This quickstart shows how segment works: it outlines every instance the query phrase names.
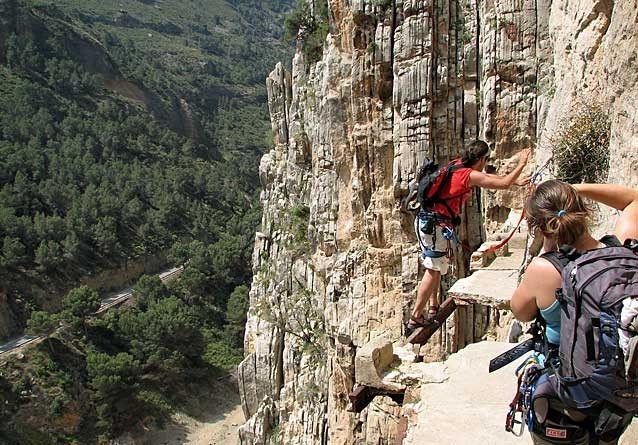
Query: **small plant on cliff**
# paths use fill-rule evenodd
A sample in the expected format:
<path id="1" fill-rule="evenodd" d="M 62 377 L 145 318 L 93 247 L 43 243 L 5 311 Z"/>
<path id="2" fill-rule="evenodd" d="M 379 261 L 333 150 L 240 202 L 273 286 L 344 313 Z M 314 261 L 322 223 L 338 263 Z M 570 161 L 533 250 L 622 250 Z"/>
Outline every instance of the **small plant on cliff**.
<path id="1" fill-rule="evenodd" d="M 570 118 L 563 121 L 557 136 L 552 139 L 556 177 L 570 183 L 593 182 L 601 182 L 607 179 L 609 167 L 609 148 L 610 122 L 608 114 L 598 103 L 591 105 L 582 105 L 575 110 Z"/>
<path id="2" fill-rule="evenodd" d="M 553 76 L 547 76 L 539 81 L 537 94 L 545 96 L 550 99 L 553 98 L 556 91 L 556 88 Z"/>
<path id="3" fill-rule="evenodd" d="M 371 0 L 371 4 L 374 6 L 385 8 L 391 5 L 392 4 L 392 0 Z"/>
<path id="4" fill-rule="evenodd" d="M 304 287 L 299 287 L 294 291 L 273 296 L 268 294 L 262 296 L 255 305 L 255 313 L 262 319 L 275 325 L 284 332 L 300 340 L 305 353 L 312 356 L 320 355 L 321 351 L 325 350 L 324 344 L 325 338 L 325 322 L 322 309 L 317 303 L 314 292 Z M 302 284 L 297 281 L 298 286 Z"/>
<path id="5" fill-rule="evenodd" d="M 326 0 L 316 0 L 311 3 L 304 0 L 298 0 L 296 8 L 284 18 L 284 39 L 288 40 L 293 39 L 297 39 L 301 44 L 302 50 L 309 63 L 317 62 L 320 59 L 324 42 L 329 30 L 328 21 L 328 8 Z"/>
<path id="6" fill-rule="evenodd" d="M 272 445 L 282 445 L 282 437 L 281 439 L 282 433 L 280 425 L 281 424 L 276 424 L 272 429 L 270 433 L 270 440 Z"/>
<path id="7" fill-rule="evenodd" d="M 479 110 L 480 110 L 483 104 L 483 97 L 480 89 L 477 89 L 476 92 L 476 105 Z"/>
<path id="8" fill-rule="evenodd" d="M 290 232 L 292 233 L 295 241 L 298 242 L 307 242 L 307 232 L 309 221 L 310 210 L 308 206 L 301 204 L 299 204 L 289 209 L 288 214 L 291 220 Z"/>
<path id="9" fill-rule="evenodd" d="M 464 44 L 466 44 L 470 43 L 473 37 L 473 33 L 469 30 L 466 28 L 464 28 L 464 30 L 462 34 L 462 40 Z"/>

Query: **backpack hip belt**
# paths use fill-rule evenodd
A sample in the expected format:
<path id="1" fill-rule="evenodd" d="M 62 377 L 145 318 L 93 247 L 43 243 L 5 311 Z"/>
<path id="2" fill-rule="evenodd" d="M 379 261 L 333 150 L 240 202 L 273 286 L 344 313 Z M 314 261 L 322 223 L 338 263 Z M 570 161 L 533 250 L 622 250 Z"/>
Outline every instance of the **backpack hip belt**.
<path id="1" fill-rule="evenodd" d="M 457 226 L 457 218 L 451 218 L 447 216 L 429 209 L 421 209 L 418 215 L 418 217 L 429 220 L 433 220 L 434 224 L 440 226 Z"/>

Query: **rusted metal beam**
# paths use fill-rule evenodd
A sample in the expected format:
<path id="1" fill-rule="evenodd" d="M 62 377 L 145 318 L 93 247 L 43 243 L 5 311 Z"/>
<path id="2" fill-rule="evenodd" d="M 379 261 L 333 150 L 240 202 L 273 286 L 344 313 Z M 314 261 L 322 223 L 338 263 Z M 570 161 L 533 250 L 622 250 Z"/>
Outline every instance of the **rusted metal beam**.
<path id="1" fill-rule="evenodd" d="M 369 387 L 361 385 L 357 385 L 354 389 L 349 395 L 349 397 L 351 404 L 349 410 L 357 413 L 362 411 L 370 402 L 372 398 L 368 392 Z"/>
<path id="2" fill-rule="evenodd" d="M 403 402 L 403 397 L 405 393 L 405 389 L 399 389 L 395 390 L 389 389 L 381 389 L 358 384 L 348 396 L 351 403 L 348 410 L 359 413 L 373 400 L 373 398 L 379 395 L 387 395 L 401 405 Z"/>
<path id="3" fill-rule="evenodd" d="M 407 340 L 409 343 L 422 345 L 426 343 L 437 330 L 442 326 L 445 321 L 454 311 L 458 307 L 453 298 L 447 298 L 440 306 L 438 313 L 434 318 L 434 322 L 422 328 L 418 328 L 409 336 Z"/>
<path id="4" fill-rule="evenodd" d="M 407 416 L 404 415 L 400 417 L 397 428 L 397 434 L 395 438 L 395 445 L 401 445 L 403 444 L 403 440 L 406 438 L 407 434 L 408 424 L 408 420 Z"/>

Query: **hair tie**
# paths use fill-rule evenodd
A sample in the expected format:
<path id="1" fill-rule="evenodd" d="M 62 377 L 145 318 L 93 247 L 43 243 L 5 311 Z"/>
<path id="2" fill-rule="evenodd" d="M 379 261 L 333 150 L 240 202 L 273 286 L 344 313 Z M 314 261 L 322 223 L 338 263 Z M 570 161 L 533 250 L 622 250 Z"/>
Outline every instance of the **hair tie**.
<path id="1" fill-rule="evenodd" d="M 559 210 L 557 213 L 557 217 L 560 218 L 566 214 L 568 212 L 565 210 Z"/>

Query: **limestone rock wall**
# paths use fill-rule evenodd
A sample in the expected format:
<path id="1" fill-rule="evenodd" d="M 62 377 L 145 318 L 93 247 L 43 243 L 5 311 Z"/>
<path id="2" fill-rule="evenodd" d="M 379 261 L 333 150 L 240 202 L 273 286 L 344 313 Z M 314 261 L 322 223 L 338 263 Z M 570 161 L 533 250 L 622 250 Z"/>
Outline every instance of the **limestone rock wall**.
<path id="1" fill-rule="evenodd" d="M 581 95 L 584 80 L 590 91 L 604 92 L 613 111 L 612 142 L 618 162 L 612 173 L 635 184 L 636 153 L 631 144 L 637 140 L 635 101 L 635 69 L 636 15 L 631 2 L 560 2 L 521 0 L 492 1 L 422 0 L 329 0 L 329 32 L 320 61 L 310 64 L 298 50 L 289 73 L 279 64 L 267 79 L 275 148 L 261 159 L 263 219 L 254 249 L 254 277 L 245 341 L 246 357 L 238 369 L 243 407 L 248 422 L 240 428 L 241 443 L 340 444 L 393 443 L 401 408 L 392 400 L 378 398 L 360 414 L 347 412 L 348 396 L 354 385 L 354 359 L 357 348 L 382 332 L 398 340 L 421 275 L 411 215 L 401 212 L 399 203 L 425 154 L 445 162 L 457 156 L 466 143 L 480 136 L 492 144 L 491 171 L 504 174 L 515 165 L 518 151 L 534 147 L 538 166 L 550 153 L 548 148 L 536 148 L 570 111 L 571 97 Z M 495 237 L 513 209 L 520 210 L 526 189 L 497 192 L 475 191 L 466 206 L 459 235 L 464 244 L 476 247 L 489 237 Z M 502 314 L 494 307 L 472 305 L 460 308 L 421 352 L 427 360 L 438 360 L 496 331 Z M 465 276 L 469 257 L 458 249 L 455 264 L 456 276 Z"/>
<path id="2" fill-rule="evenodd" d="M 549 32 L 553 42 L 552 60 L 553 80 L 549 93 L 546 119 L 541 134 L 539 156 L 548 157 L 553 137 L 560 128 L 566 117 L 570 116 L 579 105 L 596 103 L 609 112 L 611 124 L 610 139 L 610 164 L 608 181 L 638 187 L 638 101 L 638 9 L 633 1 L 599 1 L 587 0 L 582 2 L 564 1 L 550 3 Z M 607 233 L 613 225 L 615 212 L 602 208 L 598 234 Z"/>

